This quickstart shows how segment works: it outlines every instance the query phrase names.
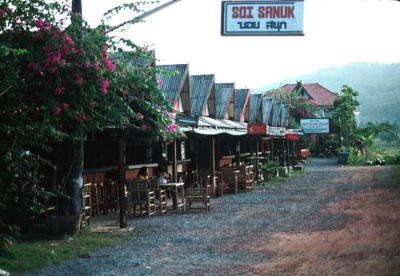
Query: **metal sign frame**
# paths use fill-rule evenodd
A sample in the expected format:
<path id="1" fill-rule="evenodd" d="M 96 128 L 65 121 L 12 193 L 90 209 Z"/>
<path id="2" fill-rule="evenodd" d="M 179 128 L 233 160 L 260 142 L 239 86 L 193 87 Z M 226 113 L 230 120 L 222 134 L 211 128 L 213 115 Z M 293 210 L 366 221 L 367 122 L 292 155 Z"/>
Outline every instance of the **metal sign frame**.
<path id="1" fill-rule="evenodd" d="M 304 134 L 329 134 L 331 131 L 331 119 L 329 118 L 316 118 L 318 119 L 310 118 L 309 119 L 303 118 L 305 119 L 300 119 L 300 125 L 303 126 L 302 122 L 308 120 L 308 121 L 313 120 L 317 121 L 320 120 L 327 120 L 328 122 L 328 132 L 324 131 L 311 131 L 307 130 L 302 127 Z"/>
<path id="2" fill-rule="evenodd" d="M 268 1 L 256 1 L 221 1 L 221 35 L 224 36 L 303 36 L 304 0 Z M 241 20 L 235 23 L 239 24 L 239 29 L 233 30 L 234 29 L 228 20 L 228 10 L 230 5 L 248 5 L 246 13 L 240 6 L 240 11 L 235 12 L 239 19 L 230 19 L 233 20 Z M 274 15 L 268 18 L 266 8 L 273 5 L 278 6 L 287 7 L 291 5 L 296 8 L 295 15 L 294 16 L 292 8 L 289 13 L 287 8 L 286 10 L 286 14 L 292 14 L 294 19 L 290 18 L 279 17 L 278 14 L 282 15 L 285 13 L 277 11 L 273 14 L 272 10 L 268 10 L 269 16 Z M 254 16 L 257 11 L 253 14 L 254 7 L 264 8 L 266 9 Z M 288 26 L 291 31 L 280 30 L 284 27 L 286 30 Z M 278 18 L 274 18 L 277 14 Z"/>

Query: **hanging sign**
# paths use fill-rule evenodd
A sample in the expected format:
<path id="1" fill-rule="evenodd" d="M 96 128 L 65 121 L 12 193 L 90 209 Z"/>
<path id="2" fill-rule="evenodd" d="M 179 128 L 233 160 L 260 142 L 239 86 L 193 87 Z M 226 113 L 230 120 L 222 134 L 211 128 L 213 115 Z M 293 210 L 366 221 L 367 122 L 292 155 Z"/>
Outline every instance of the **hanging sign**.
<path id="1" fill-rule="evenodd" d="M 284 137 L 286 134 L 286 128 L 284 127 L 273 127 L 269 126 L 267 129 L 267 134 L 271 136 L 279 136 Z"/>
<path id="2" fill-rule="evenodd" d="M 241 35 L 253 36 L 262 35 L 266 36 L 271 35 L 284 35 L 288 36 L 293 35 L 303 35 L 303 20 L 304 0 L 293 0 L 291 1 L 222 1 L 222 10 L 221 35 L 232 35 L 230 36 Z"/>
<path id="3" fill-rule="evenodd" d="M 295 134 L 287 134 L 287 139 L 289 140 L 298 141 L 299 139 L 299 135 Z"/>
<path id="4" fill-rule="evenodd" d="M 266 125 L 264 124 L 248 124 L 247 134 L 248 133 L 250 135 L 265 135 L 266 133 Z"/>
<path id="5" fill-rule="evenodd" d="M 329 119 L 301 119 L 300 122 L 301 127 L 306 134 L 328 134 L 329 132 Z"/>

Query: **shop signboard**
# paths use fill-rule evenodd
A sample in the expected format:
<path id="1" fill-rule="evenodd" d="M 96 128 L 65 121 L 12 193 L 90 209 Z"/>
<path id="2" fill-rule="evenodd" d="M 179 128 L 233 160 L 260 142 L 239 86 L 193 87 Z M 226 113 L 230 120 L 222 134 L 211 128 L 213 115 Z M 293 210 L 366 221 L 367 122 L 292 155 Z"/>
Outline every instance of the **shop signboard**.
<path id="1" fill-rule="evenodd" d="M 222 1 L 221 35 L 228 36 L 236 36 L 240 35 L 251 36 L 282 36 L 303 35 L 303 26 L 304 4 L 303 0 L 276 1 Z"/>
<path id="2" fill-rule="evenodd" d="M 305 134 L 328 134 L 330 129 L 329 126 L 329 119 L 301 119 L 300 122 L 301 127 L 303 130 Z"/>
<path id="3" fill-rule="evenodd" d="M 248 124 L 247 134 L 248 133 L 250 135 L 266 135 L 266 125 L 264 124 Z"/>
<path id="4" fill-rule="evenodd" d="M 284 127 L 271 127 L 270 125 L 267 129 L 267 134 L 271 136 L 280 136 L 282 137 L 286 136 L 286 128 Z"/>

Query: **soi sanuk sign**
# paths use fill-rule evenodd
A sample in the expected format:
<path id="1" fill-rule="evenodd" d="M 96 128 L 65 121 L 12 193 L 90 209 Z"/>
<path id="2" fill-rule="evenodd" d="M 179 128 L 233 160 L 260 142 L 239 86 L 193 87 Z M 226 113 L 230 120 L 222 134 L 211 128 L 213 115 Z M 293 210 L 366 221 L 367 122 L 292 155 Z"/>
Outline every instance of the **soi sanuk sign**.
<path id="1" fill-rule="evenodd" d="M 303 35 L 303 12 L 304 0 L 293 0 L 291 1 L 222 1 L 222 15 L 221 34 L 224 35 Z"/>

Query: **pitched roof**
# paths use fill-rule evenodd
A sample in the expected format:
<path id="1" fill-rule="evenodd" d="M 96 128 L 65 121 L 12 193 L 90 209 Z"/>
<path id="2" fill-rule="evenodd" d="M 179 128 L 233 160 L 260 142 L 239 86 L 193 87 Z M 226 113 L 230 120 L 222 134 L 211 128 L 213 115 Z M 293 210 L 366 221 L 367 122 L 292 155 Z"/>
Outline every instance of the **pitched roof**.
<path id="1" fill-rule="evenodd" d="M 235 89 L 235 101 L 234 105 L 235 115 L 235 121 L 241 121 L 241 118 L 248 102 L 250 91 L 249 89 Z"/>
<path id="2" fill-rule="evenodd" d="M 216 110 L 216 119 L 224 119 L 224 117 L 227 111 L 230 99 L 234 90 L 234 83 L 217 83 L 215 84 L 215 88 L 216 104 L 215 102 Z"/>
<path id="3" fill-rule="evenodd" d="M 339 98 L 338 94 L 335 93 L 322 86 L 318 83 L 304 83 L 306 84 L 302 84 L 307 93 L 317 102 L 319 106 L 324 105 L 333 105 L 334 99 Z M 286 93 L 290 94 L 291 93 L 296 89 L 299 84 L 287 84 L 283 86 L 283 88 Z"/>
<path id="4" fill-rule="evenodd" d="M 112 55 L 113 59 L 122 59 L 128 61 L 133 67 L 146 66 L 151 66 L 155 64 L 155 50 L 151 50 L 146 52 L 145 52 L 139 57 L 132 58 L 129 53 L 130 52 L 116 52 Z"/>
<path id="5" fill-rule="evenodd" d="M 269 97 L 263 97 L 262 100 L 262 123 L 267 124 L 268 126 L 269 122 L 272 108 L 273 103 L 273 99 Z"/>
<path id="6" fill-rule="evenodd" d="M 197 116 L 201 116 L 204 109 L 207 103 L 208 98 L 214 86 L 214 81 L 215 77 L 212 73 L 212 75 L 190 75 L 190 85 L 192 105 L 192 115 Z"/>
<path id="7" fill-rule="evenodd" d="M 280 102 L 275 102 L 274 100 L 273 104 L 273 108 L 272 115 L 273 115 L 272 120 L 272 126 L 276 127 L 280 123 L 279 120 L 281 111 L 282 103 Z"/>
<path id="8" fill-rule="evenodd" d="M 286 120 L 288 119 L 289 115 L 289 105 L 287 104 L 282 104 L 281 109 L 281 121 L 280 126 L 285 127 L 286 125 Z"/>
<path id="9" fill-rule="evenodd" d="M 189 72 L 188 68 L 188 64 L 176 64 L 174 65 L 159 65 L 155 68 L 165 71 L 170 72 L 177 72 L 177 74 L 171 75 L 167 75 L 160 73 L 157 74 L 157 80 L 163 84 L 159 86 L 164 94 L 165 98 L 173 104 L 177 101 L 185 81 L 188 76 Z"/>
<path id="10" fill-rule="evenodd" d="M 251 94 L 250 97 L 250 117 L 249 122 L 250 124 L 254 124 L 257 123 L 258 115 L 260 110 L 261 98 L 262 94 Z"/>

